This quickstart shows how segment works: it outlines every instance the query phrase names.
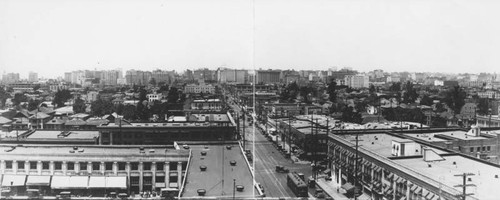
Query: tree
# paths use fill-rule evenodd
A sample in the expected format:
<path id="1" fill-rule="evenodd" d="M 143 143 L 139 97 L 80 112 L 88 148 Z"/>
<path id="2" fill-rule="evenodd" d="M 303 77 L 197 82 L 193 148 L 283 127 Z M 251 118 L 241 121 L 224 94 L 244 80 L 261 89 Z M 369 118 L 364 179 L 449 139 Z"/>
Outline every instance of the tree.
<path id="1" fill-rule="evenodd" d="M 357 123 L 361 123 L 362 121 L 361 113 L 359 112 L 354 112 L 353 108 L 348 106 L 346 106 L 343 111 L 342 114 L 342 121 L 347 122 Z"/>
<path id="2" fill-rule="evenodd" d="M 329 95 L 329 100 L 333 103 L 337 102 L 336 101 L 337 95 L 336 90 L 336 86 L 337 84 L 335 80 L 332 80 L 328 86 L 327 91 L 327 92 Z"/>
<path id="3" fill-rule="evenodd" d="M 420 105 L 425 105 L 429 106 L 433 105 L 433 99 L 431 99 L 428 95 L 424 95 L 420 101 Z"/>
<path id="4" fill-rule="evenodd" d="M 92 115 L 97 116 L 104 116 L 104 115 L 113 113 L 113 105 L 111 101 L 101 100 L 103 99 L 98 99 L 98 100 L 91 103 L 91 111 Z"/>
<path id="5" fill-rule="evenodd" d="M 313 93 L 314 91 L 314 89 L 310 86 L 304 86 L 300 87 L 299 93 L 302 98 L 303 98 L 305 103 L 311 103 L 311 98 L 310 100 L 309 95 Z"/>
<path id="6" fill-rule="evenodd" d="M 73 109 L 74 113 L 85 113 L 86 107 L 84 100 L 82 100 L 79 96 L 75 101 L 73 105 Z"/>
<path id="7" fill-rule="evenodd" d="M 52 103 L 55 107 L 63 107 L 65 102 L 69 100 L 72 97 L 70 91 L 65 89 L 61 90 L 59 90 L 56 92 L 53 100 Z"/>
<path id="8" fill-rule="evenodd" d="M 452 111 L 456 114 L 460 113 L 461 109 L 465 103 L 466 93 L 461 87 L 457 86 L 455 86 L 455 87 L 449 90 L 444 100 L 445 100 L 445 102 Z"/>
<path id="9" fill-rule="evenodd" d="M 140 101 L 137 103 L 136 110 L 136 115 L 138 119 L 143 120 L 148 120 L 150 112 L 147 106 L 147 104 L 148 102 L 144 100 L 145 101 Z"/>
<path id="10" fill-rule="evenodd" d="M 152 84 L 150 85 L 156 86 L 156 80 L 153 78 L 151 78 L 149 82 L 149 84 Z"/>
<path id="11" fill-rule="evenodd" d="M 122 113 L 124 118 L 129 120 L 133 120 L 137 119 L 136 111 L 136 107 L 133 105 L 126 105 L 125 107 L 124 105 L 123 111 Z"/>
<path id="12" fill-rule="evenodd" d="M 30 99 L 28 102 L 28 110 L 30 111 L 38 109 L 38 105 L 41 103 L 39 102 L 41 101 L 37 100 Z"/>
<path id="13" fill-rule="evenodd" d="M 29 100 L 28 99 L 27 96 L 23 93 L 17 93 L 13 96 L 15 97 L 12 99 L 13 104 L 16 106 L 20 105 L 21 102 L 25 102 Z"/>
<path id="14" fill-rule="evenodd" d="M 167 97 L 167 101 L 170 103 L 176 103 L 179 99 L 179 93 L 177 88 L 175 87 L 171 87 L 168 93 Z"/>
<path id="15" fill-rule="evenodd" d="M 33 86 L 33 90 L 36 92 L 39 88 L 40 90 L 40 85 L 37 84 Z"/>
<path id="16" fill-rule="evenodd" d="M 124 106 L 125 107 L 123 104 L 119 104 L 115 106 L 115 111 L 118 115 L 122 115 L 124 110 Z"/>
<path id="17" fill-rule="evenodd" d="M 408 81 L 405 85 L 405 91 L 403 95 L 403 102 L 406 103 L 414 103 L 418 96 L 416 89 L 414 89 L 414 86 L 412 82 Z"/>
<path id="18" fill-rule="evenodd" d="M 372 84 L 370 84 L 369 91 L 370 94 L 372 94 L 376 92 L 376 89 L 374 85 Z"/>
<path id="19" fill-rule="evenodd" d="M 3 88 L 5 87 L 0 87 L 0 102 L 1 106 L 0 108 L 5 106 L 6 100 L 11 97 L 9 93 Z"/>
<path id="20" fill-rule="evenodd" d="M 484 98 L 480 98 L 478 101 L 478 105 L 477 107 L 478 109 L 477 114 L 482 115 L 488 115 L 489 104 L 488 99 Z"/>

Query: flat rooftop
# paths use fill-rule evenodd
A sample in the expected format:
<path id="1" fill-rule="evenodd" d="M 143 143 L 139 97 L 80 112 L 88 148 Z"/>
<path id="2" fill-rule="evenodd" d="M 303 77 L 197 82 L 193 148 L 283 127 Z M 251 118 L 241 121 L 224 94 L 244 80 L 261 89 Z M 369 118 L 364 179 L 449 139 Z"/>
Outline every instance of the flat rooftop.
<path id="1" fill-rule="evenodd" d="M 235 197 L 253 197 L 253 182 L 252 175 L 239 146 L 236 144 L 231 144 L 232 148 L 229 150 L 226 148 L 227 145 L 190 145 L 192 153 L 185 186 L 182 197 L 198 197 L 197 189 L 204 189 L 206 192 L 205 196 L 216 197 L 232 197 L 233 193 L 233 179 L 236 180 L 235 185 L 241 185 L 245 188 L 242 192 L 236 191 Z M 206 171 L 201 171 L 199 167 L 203 165 L 207 167 Z M 236 161 L 236 165 L 231 167 L 230 163 L 232 160 Z M 205 156 L 200 155 L 202 151 L 207 152 Z"/>
<path id="2" fill-rule="evenodd" d="M 404 134 L 406 135 L 414 138 L 418 138 L 423 139 L 430 142 L 435 142 L 448 141 L 446 138 L 458 139 L 459 140 L 488 140 L 489 138 L 481 136 L 475 136 L 467 135 L 467 131 L 462 131 L 458 130 L 456 131 L 437 132 L 435 133 L 421 133 L 415 134 L 417 133 L 408 134 Z M 441 138 L 440 139 L 439 135 L 447 137 L 445 138 Z"/>
<path id="3" fill-rule="evenodd" d="M 422 158 L 415 158 L 397 159 L 393 161 L 405 166 L 416 171 L 416 172 L 440 182 L 450 187 L 463 184 L 463 178 L 455 175 L 466 173 L 472 173 L 476 175 L 470 177 L 472 181 L 467 181 L 467 184 L 475 184 L 476 186 L 467 188 L 467 193 L 474 193 L 473 197 L 480 199 L 497 199 L 500 195 L 500 178 L 495 178 L 495 175 L 500 176 L 500 168 L 495 166 L 476 161 L 459 155 L 455 155 L 451 156 L 442 156 L 446 159 L 442 161 L 425 162 Z M 455 189 L 461 191 L 460 187 Z M 428 166 L 429 163 L 431 167 Z"/>
<path id="4" fill-rule="evenodd" d="M 125 162 L 133 160 L 134 161 L 152 162 L 179 161 L 186 161 L 189 156 L 189 150 L 176 150 L 171 146 L 143 146 L 144 150 L 140 150 L 140 146 L 109 146 L 87 145 L 77 145 L 73 146 L 59 145 L 24 145 L 20 146 L 14 145 L 0 145 L 0 157 L 5 160 L 24 160 L 28 159 L 32 160 L 51 161 L 101 161 L 105 162 L 110 161 L 121 161 Z M 74 147 L 78 147 L 78 149 L 74 151 Z"/>
<path id="5" fill-rule="evenodd" d="M 359 133 L 358 140 L 359 148 L 362 148 L 385 157 L 393 157 L 392 152 L 392 141 L 407 141 L 402 138 L 393 136 L 389 134 L 380 133 L 374 134 L 365 134 Z M 350 134 L 348 135 L 339 135 L 339 137 L 343 138 L 355 144 L 355 134 Z M 434 150 L 437 154 L 448 153 L 446 152 L 435 148 L 427 147 Z M 416 149 L 421 149 L 422 145 L 416 142 Z"/>
<path id="6" fill-rule="evenodd" d="M 34 139 L 55 139 L 59 138 L 78 139 L 93 139 L 99 136 L 99 132 L 97 131 L 47 131 L 37 130 L 28 136 L 27 138 Z"/>

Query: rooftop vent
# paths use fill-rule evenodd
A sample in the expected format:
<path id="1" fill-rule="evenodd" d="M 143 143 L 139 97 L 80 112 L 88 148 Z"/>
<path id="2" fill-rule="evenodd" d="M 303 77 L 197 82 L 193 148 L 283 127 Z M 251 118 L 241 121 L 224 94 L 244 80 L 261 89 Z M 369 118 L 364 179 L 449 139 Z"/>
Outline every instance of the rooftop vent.
<path id="1" fill-rule="evenodd" d="M 433 166 L 430 164 L 428 164 L 428 167 L 431 168 Z"/>
<path id="2" fill-rule="evenodd" d="M 236 166 L 236 161 L 235 160 L 231 160 L 230 163 L 231 166 Z"/>
<path id="3" fill-rule="evenodd" d="M 75 146 L 74 145 L 73 150 L 78 150 L 78 148 L 79 147 Z"/>
<path id="4" fill-rule="evenodd" d="M 149 153 L 155 153 L 155 149 L 151 149 L 150 148 Z"/>
<path id="5" fill-rule="evenodd" d="M 79 153 L 83 153 L 84 151 L 84 149 L 82 149 L 78 150 Z"/>
<path id="6" fill-rule="evenodd" d="M 232 146 L 228 146 L 230 145 L 226 146 L 226 149 L 231 150 L 232 148 Z"/>
<path id="7" fill-rule="evenodd" d="M 206 151 L 202 151 L 201 154 L 202 156 L 206 156 L 207 154 L 207 152 Z"/>
<path id="8" fill-rule="evenodd" d="M 498 175 L 493 176 L 496 178 L 498 178 Z"/>
<path id="9" fill-rule="evenodd" d="M 456 165 L 456 163 L 457 162 L 453 161 L 453 165 Z"/>
<path id="10" fill-rule="evenodd" d="M 468 181 L 471 182 L 472 180 L 472 178 L 470 177 L 468 177 Z"/>
<path id="11" fill-rule="evenodd" d="M 75 151 L 74 150 L 70 150 L 69 153 L 75 153 Z"/>
<path id="12" fill-rule="evenodd" d="M 206 194 L 206 190 L 204 189 L 198 189 L 197 192 L 199 196 L 204 196 Z"/>
<path id="13" fill-rule="evenodd" d="M 208 166 L 202 165 L 200 167 L 201 172 L 202 171 L 206 171 L 207 167 Z"/>
<path id="14" fill-rule="evenodd" d="M 236 189 L 238 192 L 242 192 L 244 190 L 244 186 L 240 185 L 236 185 Z"/>

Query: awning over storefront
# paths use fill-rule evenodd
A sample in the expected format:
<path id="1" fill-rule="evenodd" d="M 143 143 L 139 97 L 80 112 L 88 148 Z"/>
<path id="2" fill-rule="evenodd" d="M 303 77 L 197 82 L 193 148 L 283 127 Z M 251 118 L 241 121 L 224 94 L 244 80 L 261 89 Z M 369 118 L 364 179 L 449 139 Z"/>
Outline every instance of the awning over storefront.
<path id="1" fill-rule="evenodd" d="M 26 175 L 3 175 L 2 186 L 7 186 L 5 187 L 12 186 L 24 186 L 26 181 Z"/>
<path id="2" fill-rule="evenodd" d="M 90 177 L 88 187 L 91 188 L 105 188 L 106 186 L 105 177 Z"/>
<path id="3" fill-rule="evenodd" d="M 26 182 L 26 185 L 31 186 L 50 186 L 51 180 L 51 176 L 37 176 L 29 175 Z"/>
<path id="4" fill-rule="evenodd" d="M 87 188 L 88 186 L 89 177 L 87 176 L 54 176 L 53 175 L 52 180 L 51 188 L 56 189 L 80 189 Z"/>
<path id="5" fill-rule="evenodd" d="M 126 189 L 127 187 L 127 177 L 123 176 L 124 177 L 119 176 L 117 177 L 106 177 L 106 187 L 109 188 L 115 188 Z"/>

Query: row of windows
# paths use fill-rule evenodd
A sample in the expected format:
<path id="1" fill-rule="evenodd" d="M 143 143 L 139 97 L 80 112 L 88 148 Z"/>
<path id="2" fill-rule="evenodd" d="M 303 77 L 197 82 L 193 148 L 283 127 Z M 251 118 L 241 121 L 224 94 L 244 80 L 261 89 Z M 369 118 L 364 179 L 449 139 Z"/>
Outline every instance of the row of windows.
<path id="1" fill-rule="evenodd" d="M 475 147 L 477 148 L 473 147 L 470 147 L 470 152 L 474 152 L 474 150 L 475 148 L 477 152 L 486 151 L 491 151 L 491 146 L 483 146 L 481 147 Z"/>
<path id="2" fill-rule="evenodd" d="M 75 164 L 78 164 L 80 170 L 88 170 L 88 162 L 67 162 L 67 170 L 75 170 Z M 101 162 L 91 162 L 92 170 L 101 170 Z M 109 171 L 113 170 L 113 162 L 104 162 L 104 169 Z M 42 170 L 50 170 L 50 162 L 45 161 L 41 162 L 42 166 Z M 152 166 L 152 162 L 143 162 L 143 170 L 151 170 Z M 139 170 L 139 162 L 131 162 L 130 165 L 131 170 Z M 26 169 L 25 162 L 23 161 L 17 161 L 17 169 Z M 122 171 L 126 169 L 126 162 L 118 162 L 118 170 Z M 28 163 L 30 169 L 37 169 L 37 161 L 29 161 Z M 13 161 L 5 161 L 5 169 L 13 169 Z M 54 162 L 54 170 L 62 170 L 62 162 Z M 177 162 L 169 163 L 170 170 L 177 170 L 178 166 Z M 156 170 L 160 171 L 164 169 L 164 163 L 156 163 Z M 183 162 L 182 165 L 182 170 L 185 170 L 187 163 Z"/>

